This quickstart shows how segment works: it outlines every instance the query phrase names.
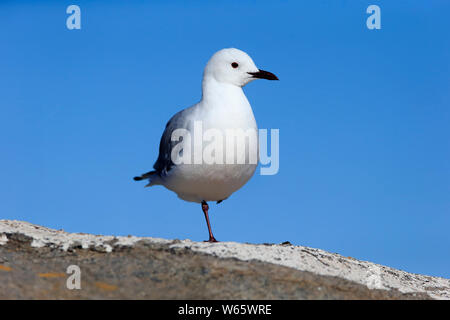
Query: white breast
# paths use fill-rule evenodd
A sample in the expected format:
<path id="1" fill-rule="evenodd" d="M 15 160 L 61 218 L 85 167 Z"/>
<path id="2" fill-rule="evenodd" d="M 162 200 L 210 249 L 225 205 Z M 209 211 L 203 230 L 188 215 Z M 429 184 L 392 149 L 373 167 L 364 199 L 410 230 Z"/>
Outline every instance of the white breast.
<path id="1" fill-rule="evenodd" d="M 193 121 L 202 121 L 203 131 L 214 128 L 220 131 L 226 140 L 226 130 L 231 129 L 255 130 L 256 140 L 246 140 L 257 145 L 246 146 L 246 160 L 245 164 L 229 164 L 225 163 L 226 155 L 226 148 L 224 148 L 224 164 L 181 164 L 172 168 L 164 182 L 164 186 L 177 193 L 179 197 L 186 201 L 199 202 L 203 200 L 208 201 L 217 201 L 226 199 L 234 192 L 241 188 L 253 175 L 256 169 L 257 163 L 249 163 L 248 153 L 250 148 L 254 148 L 258 149 L 257 128 L 256 122 L 250 105 L 241 89 L 235 92 L 226 92 L 227 99 L 219 99 L 225 95 L 216 95 L 220 98 L 215 101 L 203 101 L 194 107 L 195 111 L 193 112 L 189 123 L 187 126 L 191 132 L 193 129 Z M 203 143 L 203 150 L 207 145 L 207 143 Z M 242 151 L 237 148 L 234 153 Z"/>

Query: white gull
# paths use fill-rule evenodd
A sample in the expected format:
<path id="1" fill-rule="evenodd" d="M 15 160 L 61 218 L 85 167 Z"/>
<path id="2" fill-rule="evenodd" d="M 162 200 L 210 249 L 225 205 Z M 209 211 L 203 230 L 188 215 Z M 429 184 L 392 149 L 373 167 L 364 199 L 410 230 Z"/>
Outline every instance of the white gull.
<path id="1" fill-rule="evenodd" d="M 279 80 L 274 74 L 257 68 L 252 59 L 243 51 L 233 48 L 219 50 L 213 55 L 205 67 L 202 84 L 202 98 L 200 102 L 175 114 L 167 124 L 160 142 L 159 155 L 153 170 L 134 178 L 137 181 L 148 179 L 148 186 L 161 185 L 174 192 L 183 200 L 201 203 L 208 227 L 210 242 L 216 242 L 211 230 L 208 213 L 209 208 L 206 201 L 216 201 L 220 203 L 244 185 L 254 174 L 257 164 L 249 161 L 249 151 L 258 149 L 257 126 L 251 106 L 241 88 L 255 79 Z M 236 159 L 244 157 L 245 163 L 215 162 L 217 163 L 196 162 L 175 164 L 172 153 L 176 145 L 181 142 L 173 137 L 174 131 L 178 129 L 184 129 L 191 133 L 195 131 L 195 124 L 200 122 L 202 127 L 202 134 L 211 128 L 226 135 L 227 130 L 253 130 L 256 139 L 249 138 L 244 149 L 235 148 Z M 207 145 L 203 145 L 200 151 L 202 156 Z M 225 147 L 223 157 L 228 160 Z"/>

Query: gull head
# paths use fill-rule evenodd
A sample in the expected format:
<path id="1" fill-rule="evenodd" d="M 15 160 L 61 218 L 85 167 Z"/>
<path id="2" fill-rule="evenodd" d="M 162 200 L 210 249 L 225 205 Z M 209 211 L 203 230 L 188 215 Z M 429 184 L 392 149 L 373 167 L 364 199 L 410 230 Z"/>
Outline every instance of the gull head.
<path id="1" fill-rule="evenodd" d="M 255 64 L 248 54 L 238 49 L 232 48 L 226 48 L 228 49 L 223 49 L 215 53 L 211 58 L 207 64 L 204 71 L 204 80 L 211 79 L 211 78 L 217 81 L 217 82 L 230 84 L 241 87 L 254 80 L 257 79 L 278 80 L 277 76 L 270 72 L 257 68 Z"/>

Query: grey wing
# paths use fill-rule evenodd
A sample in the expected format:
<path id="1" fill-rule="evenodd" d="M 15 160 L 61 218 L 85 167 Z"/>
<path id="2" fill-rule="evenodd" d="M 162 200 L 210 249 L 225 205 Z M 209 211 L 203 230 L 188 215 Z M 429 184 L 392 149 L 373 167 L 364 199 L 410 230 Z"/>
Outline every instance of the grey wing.
<path id="1" fill-rule="evenodd" d="M 172 162 L 171 155 L 172 149 L 179 141 L 172 141 L 171 138 L 173 131 L 179 128 L 185 128 L 186 124 L 186 115 L 190 113 L 190 108 L 181 111 L 175 114 L 167 123 L 164 131 L 160 141 L 159 152 L 158 158 L 153 167 L 157 173 L 161 176 L 166 175 L 169 170 L 176 165 Z"/>

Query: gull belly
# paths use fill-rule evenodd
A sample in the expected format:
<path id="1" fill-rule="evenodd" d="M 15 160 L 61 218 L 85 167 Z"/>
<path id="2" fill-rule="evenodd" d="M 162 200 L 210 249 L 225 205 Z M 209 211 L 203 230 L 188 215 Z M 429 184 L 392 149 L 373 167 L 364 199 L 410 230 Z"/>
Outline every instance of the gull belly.
<path id="1" fill-rule="evenodd" d="M 216 102 L 213 107 L 201 103 L 193 107 L 194 109 L 191 120 L 186 126 L 189 131 L 193 131 L 193 122 L 198 121 L 202 123 L 203 132 L 212 128 L 221 133 L 224 142 L 223 155 L 223 163 L 205 164 L 204 158 L 201 164 L 180 164 L 173 167 L 162 183 L 166 188 L 175 192 L 183 200 L 194 202 L 225 200 L 233 193 L 242 187 L 253 176 L 258 163 L 251 163 L 249 155 L 251 148 L 258 151 L 258 139 L 256 122 L 250 105 L 244 94 L 240 90 L 235 92 L 229 92 L 227 96 L 233 98 L 224 103 Z M 253 131 L 256 139 L 245 139 L 245 148 L 239 148 L 236 141 L 233 149 L 234 163 L 227 163 L 227 150 L 225 143 L 227 136 L 227 131 L 237 129 L 241 132 Z M 245 158 L 244 163 L 236 163 L 239 158 Z M 203 151 L 209 143 L 203 142 Z"/>

